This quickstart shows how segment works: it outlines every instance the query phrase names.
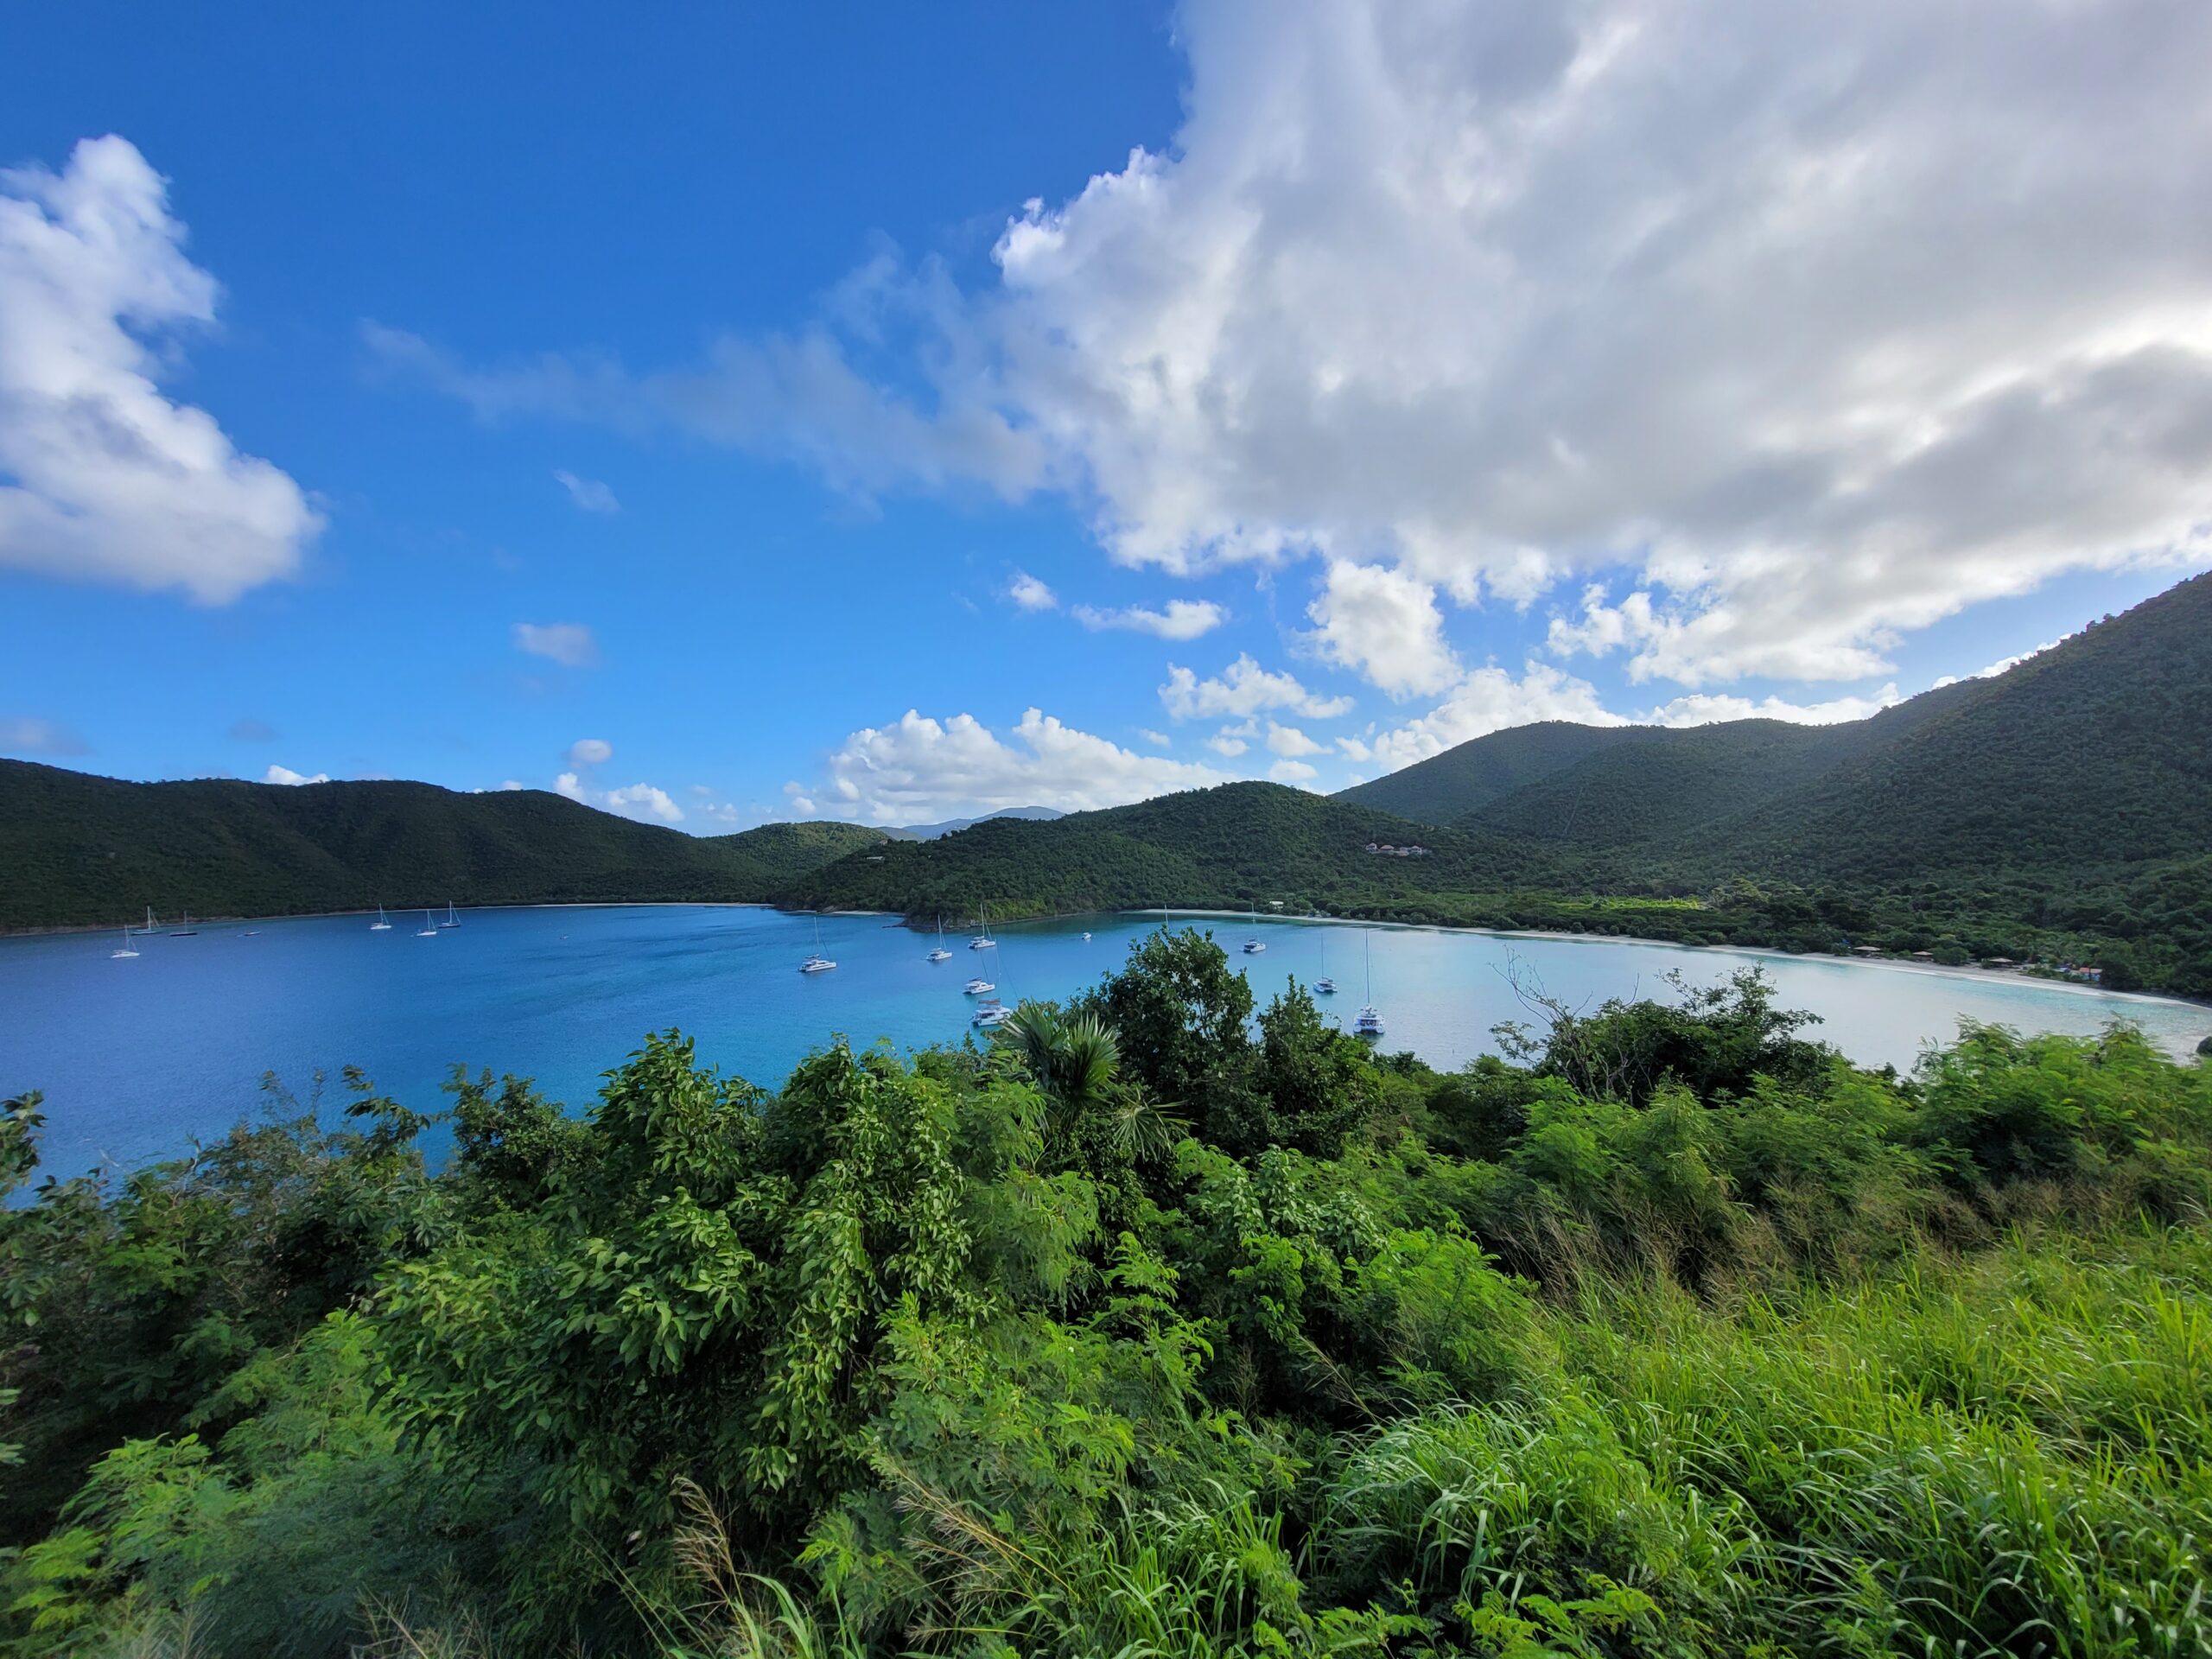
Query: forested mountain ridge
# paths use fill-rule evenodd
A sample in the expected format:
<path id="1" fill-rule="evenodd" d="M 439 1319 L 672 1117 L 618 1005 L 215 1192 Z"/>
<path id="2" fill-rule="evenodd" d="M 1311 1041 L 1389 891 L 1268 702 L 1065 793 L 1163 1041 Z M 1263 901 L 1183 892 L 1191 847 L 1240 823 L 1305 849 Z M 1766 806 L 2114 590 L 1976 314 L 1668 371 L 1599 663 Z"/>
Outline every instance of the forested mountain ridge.
<path id="1" fill-rule="evenodd" d="M 1761 719 L 1684 729 L 1539 725 L 1498 733 L 1331 798 L 1256 783 L 1184 793 L 1045 824 L 983 824 L 939 842 L 826 864 L 791 886 L 791 903 L 893 909 L 924 917 L 971 915 L 980 901 L 1000 915 L 1131 906 L 1307 907 L 1402 920 L 1584 930 L 1816 950 L 1863 942 L 1961 961 L 1975 956 L 2054 957 L 2107 964 L 2112 982 L 2212 995 L 2212 577 L 2199 577 L 1993 677 L 1947 685 L 1859 722 L 1813 728 Z M 1368 841 L 1425 845 L 1419 859 L 1368 855 Z"/>
<path id="2" fill-rule="evenodd" d="M 133 921 L 149 906 L 164 915 L 271 915 L 388 906 L 618 900 L 764 900 L 813 866 L 883 840 L 879 831 L 840 823 L 772 824 L 728 836 L 701 838 L 617 817 L 543 791 L 461 793 L 418 783 L 372 781 L 284 786 L 216 779 L 142 784 L 111 779 L 29 762 L 0 761 L 0 929 Z"/>
<path id="3" fill-rule="evenodd" d="M 1430 823 L 1565 844 L 1590 855 L 1625 852 L 1707 880 L 1751 873 L 1801 880 L 1897 880 L 1953 870 L 2113 868 L 2212 851 L 2212 576 L 2201 576 L 2082 632 L 1999 676 L 1942 687 L 1862 721 L 1819 728 L 1753 720 L 1688 728 L 1541 726 L 1492 734 L 1344 793 L 1343 798 Z"/>
<path id="4" fill-rule="evenodd" d="M 1486 890 L 1527 880 L 1545 866 L 1540 849 L 1532 855 L 1491 836 L 1428 830 L 1390 815 L 1274 784 L 1246 782 L 1168 795 L 1135 804 L 1041 822 L 995 818 L 930 842 L 893 842 L 821 867 L 793 882 L 784 897 L 795 906 L 886 909 L 948 922 L 973 918 L 982 905 L 1000 917 L 1114 908 L 1261 906 L 1279 899 L 1289 909 L 1349 908 L 1416 898 L 1446 887 Z M 1369 842 L 1426 842 L 1429 852 L 1421 859 L 1379 858 L 1364 851 Z"/>

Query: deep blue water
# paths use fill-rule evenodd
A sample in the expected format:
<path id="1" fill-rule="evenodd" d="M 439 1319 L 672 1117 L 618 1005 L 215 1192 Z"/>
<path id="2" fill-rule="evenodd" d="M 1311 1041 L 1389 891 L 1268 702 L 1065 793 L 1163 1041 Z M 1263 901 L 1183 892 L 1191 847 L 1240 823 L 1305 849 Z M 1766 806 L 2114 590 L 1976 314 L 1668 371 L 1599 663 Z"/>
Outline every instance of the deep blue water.
<path id="1" fill-rule="evenodd" d="M 531 1076 L 551 1096 L 580 1106 L 649 1030 L 678 1027 L 696 1039 L 702 1059 L 771 1087 L 833 1033 L 913 1047 L 963 1036 L 971 1004 L 958 987 L 984 963 L 1006 999 L 1063 995 L 1097 980 L 1159 917 L 1107 916 L 1005 928 L 997 951 L 969 951 L 964 938 L 947 936 L 955 959 L 935 966 L 923 959 L 933 940 L 882 916 L 834 916 L 819 923 L 836 972 L 803 977 L 795 969 L 814 944 L 813 920 L 760 909 L 676 906 L 467 911 L 461 928 L 421 939 L 419 914 L 375 934 L 359 917 L 262 922 L 137 940 L 137 960 L 111 961 L 118 935 L 0 939 L 0 1094 L 45 1091 L 45 1170 L 73 1174 L 106 1158 L 126 1166 L 179 1152 L 260 1109 L 259 1078 L 271 1070 L 303 1100 L 319 1068 L 331 1076 L 325 1105 L 339 1104 L 338 1069 L 359 1065 L 385 1093 L 431 1109 L 454 1062 Z M 2177 1053 L 2212 1030 L 2212 1008 L 2105 995 L 2019 978 L 1651 944 L 1378 928 L 1370 932 L 1374 999 L 1389 1022 L 1387 1045 L 1452 1067 L 1492 1048 L 1491 1027 L 1525 1014 L 1506 976 L 1510 964 L 1570 1005 L 1665 991 L 1660 976 L 1676 967 L 1707 982 L 1756 959 L 1777 980 L 1784 1003 L 1822 1014 L 1817 1033 L 1862 1063 L 1910 1065 L 1924 1044 L 1952 1036 L 1961 1016 L 2035 1030 L 2093 1031 L 2119 1014 L 2133 1018 Z M 1325 966 L 1344 988 L 1329 1007 L 1346 1025 L 1362 1000 L 1361 929 L 1263 919 L 1264 955 L 1238 953 L 1254 927 L 1239 918 L 1205 919 L 1265 1001 L 1292 972 L 1309 983 Z"/>

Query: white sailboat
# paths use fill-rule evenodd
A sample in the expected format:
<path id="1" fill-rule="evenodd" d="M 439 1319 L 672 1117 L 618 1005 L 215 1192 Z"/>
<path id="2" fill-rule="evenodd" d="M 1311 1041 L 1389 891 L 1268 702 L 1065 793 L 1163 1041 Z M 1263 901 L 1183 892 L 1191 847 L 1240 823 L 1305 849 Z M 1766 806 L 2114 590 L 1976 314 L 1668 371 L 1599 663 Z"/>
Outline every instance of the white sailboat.
<path id="1" fill-rule="evenodd" d="M 986 909 L 979 905 L 979 934 L 969 943 L 970 950 L 982 950 L 995 948 L 997 942 L 989 937 Z"/>
<path id="2" fill-rule="evenodd" d="M 835 961 L 827 958 L 822 954 L 818 913 L 813 918 L 815 939 L 815 950 L 801 964 L 798 971 L 804 974 L 814 974 L 834 969 L 837 965 Z"/>
<path id="3" fill-rule="evenodd" d="M 1326 947 L 1327 928 L 1324 925 L 1320 937 L 1320 957 L 1321 975 L 1315 982 L 1313 988 L 1317 995 L 1332 995 L 1336 994 L 1338 988 L 1333 979 L 1328 976 L 1326 969 Z"/>
<path id="4" fill-rule="evenodd" d="M 938 926 L 938 944 L 928 953 L 925 959 L 931 963 L 938 963 L 950 959 L 951 954 L 944 945 L 944 928 L 941 918 Z"/>
<path id="5" fill-rule="evenodd" d="M 370 931 L 391 931 L 392 925 L 387 918 L 384 906 L 378 905 L 377 920 L 370 925 Z"/>
<path id="6" fill-rule="evenodd" d="M 146 913 L 146 925 L 143 931 L 145 936 L 150 937 L 157 931 L 155 915 L 149 906 Z"/>
<path id="7" fill-rule="evenodd" d="M 129 959 L 137 957 L 141 954 L 130 945 L 130 931 L 126 925 L 123 930 L 123 943 L 120 947 L 111 952 L 111 959 Z"/>
<path id="8" fill-rule="evenodd" d="M 447 929 L 458 928 L 461 924 L 454 907 L 453 902 L 449 900 L 448 906 L 448 916 L 447 919 L 438 924 L 439 927 Z"/>
<path id="9" fill-rule="evenodd" d="M 1379 1038 L 1384 1034 L 1384 1024 L 1378 1009 L 1372 1004 L 1371 972 L 1371 946 L 1367 931 L 1363 929 L 1363 944 L 1366 964 L 1366 992 L 1369 1001 L 1360 1010 L 1354 1022 L 1354 1034 L 1363 1038 Z"/>
<path id="10" fill-rule="evenodd" d="M 986 1031 L 995 1030 L 1011 1020 L 1015 1010 L 997 995 L 990 995 L 977 1007 L 971 1019 L 971 1026 Z M 1002 973 L 1005 966 L 1005 958 L 1002 953 L 999 959 Z"/>
<path id="11" fill-rule="evenodd" d="M 1267 944 L 1255 936 L 1246 940 L 1242 946 L 1243 953 L 1252 955 L 1263 953 L 1267 949 Z M 1256 933 L 1256 906 L 1255 903 L 1251 912 L 1251 923 Z"/>
<path id="12" fill-rule="evenodd" d="M 424 912 L 424 927 L 416 933 L 416 937 L 435 938 L 438 931 L 435 923 L 431 911 L 426 909 Z"/>
<path id="13" fill-rule="evenodd" d="M 963 987 L 963 995 L 973 996 L 988 995 L 995 990 L 995 983 L 980 976 L 970 978 Z"/>

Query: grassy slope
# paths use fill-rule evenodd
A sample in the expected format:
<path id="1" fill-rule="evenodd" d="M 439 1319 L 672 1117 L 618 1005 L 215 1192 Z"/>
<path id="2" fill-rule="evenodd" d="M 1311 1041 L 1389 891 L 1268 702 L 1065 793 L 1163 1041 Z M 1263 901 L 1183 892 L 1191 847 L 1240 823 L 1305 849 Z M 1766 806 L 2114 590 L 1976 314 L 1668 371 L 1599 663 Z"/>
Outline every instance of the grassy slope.
<path id="1" fill-rule="evenodd" d="M 0 864 L 10 875 L 0 890 L 0 927 L 27 927 L 126 921 L 151 906 L 164 914 L 264 915 L 388 905 L 619 899 L 762 899 L 817 864 L 880 840 L 876 832 L 842 825 L 774 825 L 729 836 L 702 839 L 622 820 L 542 791 L 465 795 L 417 783 L 365 782 L 283 787 L 220 780 L 135 785 L 24 762 L 0 761 Z"/>

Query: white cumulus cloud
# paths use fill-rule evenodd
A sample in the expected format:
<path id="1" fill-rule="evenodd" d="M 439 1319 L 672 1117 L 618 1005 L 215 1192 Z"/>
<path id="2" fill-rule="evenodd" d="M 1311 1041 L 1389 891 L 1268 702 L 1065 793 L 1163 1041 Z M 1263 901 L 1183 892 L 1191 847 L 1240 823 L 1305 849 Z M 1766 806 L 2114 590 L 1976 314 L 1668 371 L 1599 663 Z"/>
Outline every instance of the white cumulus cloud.
<path id="1" fill-rule="evenodd" d="M 1370 682 L 1395 697 L 1433 694 L 1454 682 L 1460 667 L 1446 639 L 1433 585 L 1399 569 L 1338 560 L 1328 565 L 1321 593 L 1308 607 L 1308 616 L 1318 626 L 1309 639 L 1326 658 L 1361 672 Z"/>
<path id="2" fill-rule="evenodd" d="M 1030 612 L 1048 611 L 1056 608 L 1058 603 L 1058 596 L 1048 584 L 1026 572 L 1017 571 L 1006 591 L 1006 597 L 1020 609 Z"/>
<path id="3" fill-rule="evenodd" d="M 702 364 L 642 376 L 587 355 L 473 372 L 398 336 L 385 354 L 489 413 L 528 410 L 632 425 L 664 423 L 813 460 L 834 482 L 1064 492 L 1121 561 L 1190 572 L 1228 561 L 1313 558 L 1397 578 L 1331 579 L 1319 645 L 1402 696 L 1434 695 L 1453 681 L 1414 585 L 1462 605 L 1535 598 L 1600 575 L 1643 608 L 1569 620 L 1560 649 L 1626 652 L 1630 674 L 1699 687 L 1749 677 L 1840 683 L 1883 676 L 1903 634 L 2068 569 L 2212 563 L 2212 144 L 2202 81 L 2212 54 L 2212 8 L 2197 0 L 1876 0 L 1829 6 L 1751 1 L 1185 0 L 1174 33 L 1189 61 L 1182 121 L 1169 143 L 1012 219 L 995 246 L 995 280 L 963 292 L 938 264 L 872 263 L 801 333 L 717 346 Z M 853 367 L 856 341 L 901 353 L 894 393 Z M 1394 614 L 1411 654 L 1377 648 Z"/>
<path id="4" fill-rule="evenodd" d="M 794 811 L 813 813 L 818 803 L 830 816 L 891 824 L 935 820 L 1035 804 L 1071 812 L 1118 805 L 1159 794 L 1225 781 L 1224 775 L 1207 766 L 1134 753 L 1031 708 L 1004 739 L 965 713 L 941 721 L 910 710 L 895 723 L 855 731 L 828 759 L 823 787 L 786 786 Z"/>
<path id="5" fill-rule="evenodd" d="M 580 668 L 594 665 L 598 660 L 598 650 L 592 631 L 584 625 L 567 623 L 534 624 L 525 622 L 514 624 L 513 638 L 516 648 L 526 653 L 544 657 L 565 666 Z"/>
<path id="6" fill-rule="evenodd" d="M 568 753 L 568 759 L 573 766 L 584 767 L 605 763 L 613 756 L 612 745 L 602 739 L 585 738 L 574 741 Z"/>
<path id="7" fill-rule="evenodd" d="M 1074 607 L 1073 613 L 1084 626 L 1093 630 L 1120 630 L 1143 632 L 1175 642 L 1197 639 L 1228 620 L 1227 610 L 1212 601 L 1172 600 L 1160 609 L 1138 606 L 1104 610 L 1081 604 Z"/>
<path id="8" fill-rule="evenodd" d="M 1530 660 L 1519 677 L 1495 665 L 1469 672 L 1430 713 L 1368 739 L 1363 746 L 1339 745 L 1352 760 L 1377 760 L 1386 770 L 1394 770 L 1492 732 L 1537 721 L 1560 721 L 1613 727 L 1630 722 L 1605 708 L 1597 688 L 1549 664 Z"/>
<path id="9" fill-rule="evenodd" d="M 1256 721 L 1248 720 L 1238 724 L 1224 727 L 1205 740 L 1205 747 L 1226 758 L 1237 758 L 1249 752 L 1251 739 L 1257 735 Z"/>
<path id="10" fill-rule="evenodd" d="M 2059 645 L 2071 635 L 2062 635 L 2024 652 L 2001 658 L 1967 676 L 1944 676 L 1934 682 L 1933 689 L 1938 689 L 1958 683 L 1961 678 L 1971 679 L 1995 677 Z"/>
<path id="11" fill-rule="evenodd" d="M 272 764 L 266 770 L 263 780 L 264 784 L 293 786 L 332 782 L 330 775 L 326 772 L 318 772 L 311 775 L 304 774 L 280 765 Z"/>
<path id="12" fill-rule="evenodd" d="M 609 790 L 590 788 L 575 770 L 560 772 L 554 784 L 555 791 L 565 798 L 638 822 L 674 825 L 684 822 L 685 814 L 666 791 L 645 783 Z"/>
<path id="13" fill-rule="evenodd" d="M 219 291 L 214 278 L 184 255 L 185 226 L 168 212 L 166 182 L 127 140 L 113 136 L 79 143 L 60 175 L 35 166 L 0 173 L 0 564 L 53 576 L 150 589 L 177 588 L 203 604 L 226 604 L 255 586 L 293 574 L 323 522 L 296 483 L 270 462 L 239 453 L 211 414 L 164 397 L 158 382 L 177 362 L 169 346 L 178 332 L 213 325 Z"/>
<path id="14" fill-rule="evenodd" d="M 1173 720 L 1247 716 L 1270 710 L 1292 710 L 1311 719 L 1334 719 L 1350 712 L 1353 705 L 1351 697 L 1325 697 L 1309 691 L 1292 674 L 1266 671 L 1248 653 L 1242 653 L 1218 677 L 1201 679 L 1194 671 L 1170 664 L 1167 681 L 1157 689 L 1163 705 Z"/>
<path id="15" fill-rule="evenodd" d="M 1676 728 L 1756 718 L 1815 725 L 1840 723 L 1867 718 L 1901 700 L 1897 684 L 1889 683 L 1870 696 L 1849 696 L 1813 703 L 1795 702 L 1773 695 L 1759 700 L 1726 694 L 1695 693 L 1678 697 L 1643 716 L 1647 721 Z"/>

